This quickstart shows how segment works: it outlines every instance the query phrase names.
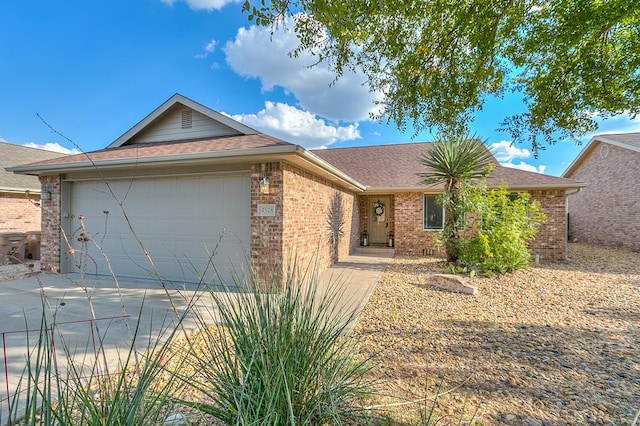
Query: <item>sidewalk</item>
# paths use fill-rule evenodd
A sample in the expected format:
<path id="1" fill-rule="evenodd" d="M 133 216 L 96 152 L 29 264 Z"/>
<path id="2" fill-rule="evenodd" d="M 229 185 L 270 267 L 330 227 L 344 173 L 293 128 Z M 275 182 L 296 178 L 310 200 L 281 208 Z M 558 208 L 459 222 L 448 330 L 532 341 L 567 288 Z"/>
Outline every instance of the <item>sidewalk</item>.
<path id="1" fill-rule="evenodd" d="M 343 292 L 345 309 L 355 308 L 356 314 L 359 314 L 367 302 L 379 280 L 385 270 L 387 265 L 393 257 L 393 250 L 372 250 L 360 249 L 363 251 L 357 251 L 341 261 L 324 270 L 319 277 L 320 288 L 326 290 L 331 284 L 339 285 L 339 291 Z"/>

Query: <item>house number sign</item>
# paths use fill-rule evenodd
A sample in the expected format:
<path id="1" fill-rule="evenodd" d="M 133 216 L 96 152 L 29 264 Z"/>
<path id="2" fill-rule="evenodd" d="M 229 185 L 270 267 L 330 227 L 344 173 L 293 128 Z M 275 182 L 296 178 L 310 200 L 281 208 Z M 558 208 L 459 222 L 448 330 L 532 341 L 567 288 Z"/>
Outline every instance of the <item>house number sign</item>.
<path id="1" fill-rule="evenodd" d="M 274 204 L 258 204 L 257 207 L 257 216 L 275 216 L 276 210 L 276 205 Z"/>

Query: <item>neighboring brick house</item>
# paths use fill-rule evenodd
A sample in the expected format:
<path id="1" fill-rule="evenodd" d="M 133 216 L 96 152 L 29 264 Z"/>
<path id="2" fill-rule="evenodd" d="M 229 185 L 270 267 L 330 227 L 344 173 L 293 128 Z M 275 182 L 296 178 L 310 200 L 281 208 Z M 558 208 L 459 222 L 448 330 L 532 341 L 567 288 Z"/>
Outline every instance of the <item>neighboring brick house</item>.
<path id="1" fill-rule="evenodd" d="M 304 269 L 313 262 L 320 270 L 351 253 L 361 244 L 364 231 L 368 231 L 368 244 L 387 246 L 393 234 L 396 252 L 416 255 L 438 254 L 431 238 L 442 216 L 432 202 L 439 189 L 421 186 L 415 173 L 424 171 L 418 160 L 428 144 L 420 143 L 311 151 L 258 132 L 181 95 L 173 96 L 105 149 L 93 152 L 13 168 L 17 173 L 37 175 L 52 191 L 51 200 L 43 202 L 43 236 L 42 263 L 45 269 L 72 272 L 82 270 L 104 274 L 111 270 L 119 276 L 150 277 L 157 275 L 178 282 L 230 280 L 255 272 L 262 287 L 272 275 L 277 278 L 290 271 L 293 264 Z M 575 181 L 496 166 L 489 183 L 493 185 L 505 180 L 511 189 L 531 191 L 549 218 L 532 247 L 543 259 L 564 260 L 566 253 L 566 191 L 582 186 Z"/>
<path id="2" fill-rule="evenodd" d="M 33 162 L 57 158 L 65 155 L 59 153 L 33 148 L 16 145 L 0 141 L 0 234 L 9 233 L 39 231 L 41 226 L 41 216 L 39 207 L 41 187 L 38 177 L 14 174 L 5 170 L 5 168 Z"/>
<path id="3" fill-rule="evenodd" d="M 588 185 L 578 193 L 569 197 L 569 208 L 570 236 L 573 241 L 612 246 L 617 246 L 640 251 L 640 133 L 627 133 L 625 134 L 606 134 L 594 136 L 564 173 L 562 177 L 583 181 Z"/>

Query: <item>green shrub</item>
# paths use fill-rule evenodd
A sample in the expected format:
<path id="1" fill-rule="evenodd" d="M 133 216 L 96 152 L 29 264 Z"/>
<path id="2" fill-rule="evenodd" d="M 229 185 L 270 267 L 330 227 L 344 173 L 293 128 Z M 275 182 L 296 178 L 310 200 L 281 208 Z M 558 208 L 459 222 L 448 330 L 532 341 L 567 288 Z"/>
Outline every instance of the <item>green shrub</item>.
<path id="1" fill-rule="evenodd" d="M 510 194 L 505 185 L 495 189 L 487 190 L 486 185 L 482 184 L 468 189 L 466 200 L 466 209 L 480 219 L 467 230 L 461 244 L 459 263 L 472 269 L 479 266 L 483 271 L 503 273 L 516 270 L 529 264 L 531 256 L 527 245 L 536 235 L 539 227 L 546 219 L 544 214 L 539 211 L 539 204 L 535 201 L 530 201 L 529 193 Z"/>

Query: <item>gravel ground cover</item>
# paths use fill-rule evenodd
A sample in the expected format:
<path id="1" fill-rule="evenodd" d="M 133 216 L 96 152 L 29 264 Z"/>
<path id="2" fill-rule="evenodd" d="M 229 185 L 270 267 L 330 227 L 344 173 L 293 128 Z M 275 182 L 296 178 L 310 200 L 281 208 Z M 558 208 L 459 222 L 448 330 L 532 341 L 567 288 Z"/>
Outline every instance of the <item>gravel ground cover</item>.
<path id="1" fill-rule="evenodd" d="M 371 357 L 381 396 L 370 403 L 388 410 L 395 420 L 414 424 L 420 406 L 433 407 L 442 418 L 438 424 L 579 425 L 630 425 L 640 407 L 640 253 L 571 243 L 569 252 L 570 262 L 531 266 L 526 270 L 500 276 L 470 278 L 467 283 L 479 287 L 477 296 L 451 293 L 425 286 L 426 278 L 433 273 L 442 273 L 447 264 L 438 259 L 397 256 L 390 263 L 360 316 L 354 332 L 362 339 L 362 355 Z M 453 389 L 432 403 L 438 384 L 442 385 L 440 392 Z"/>

